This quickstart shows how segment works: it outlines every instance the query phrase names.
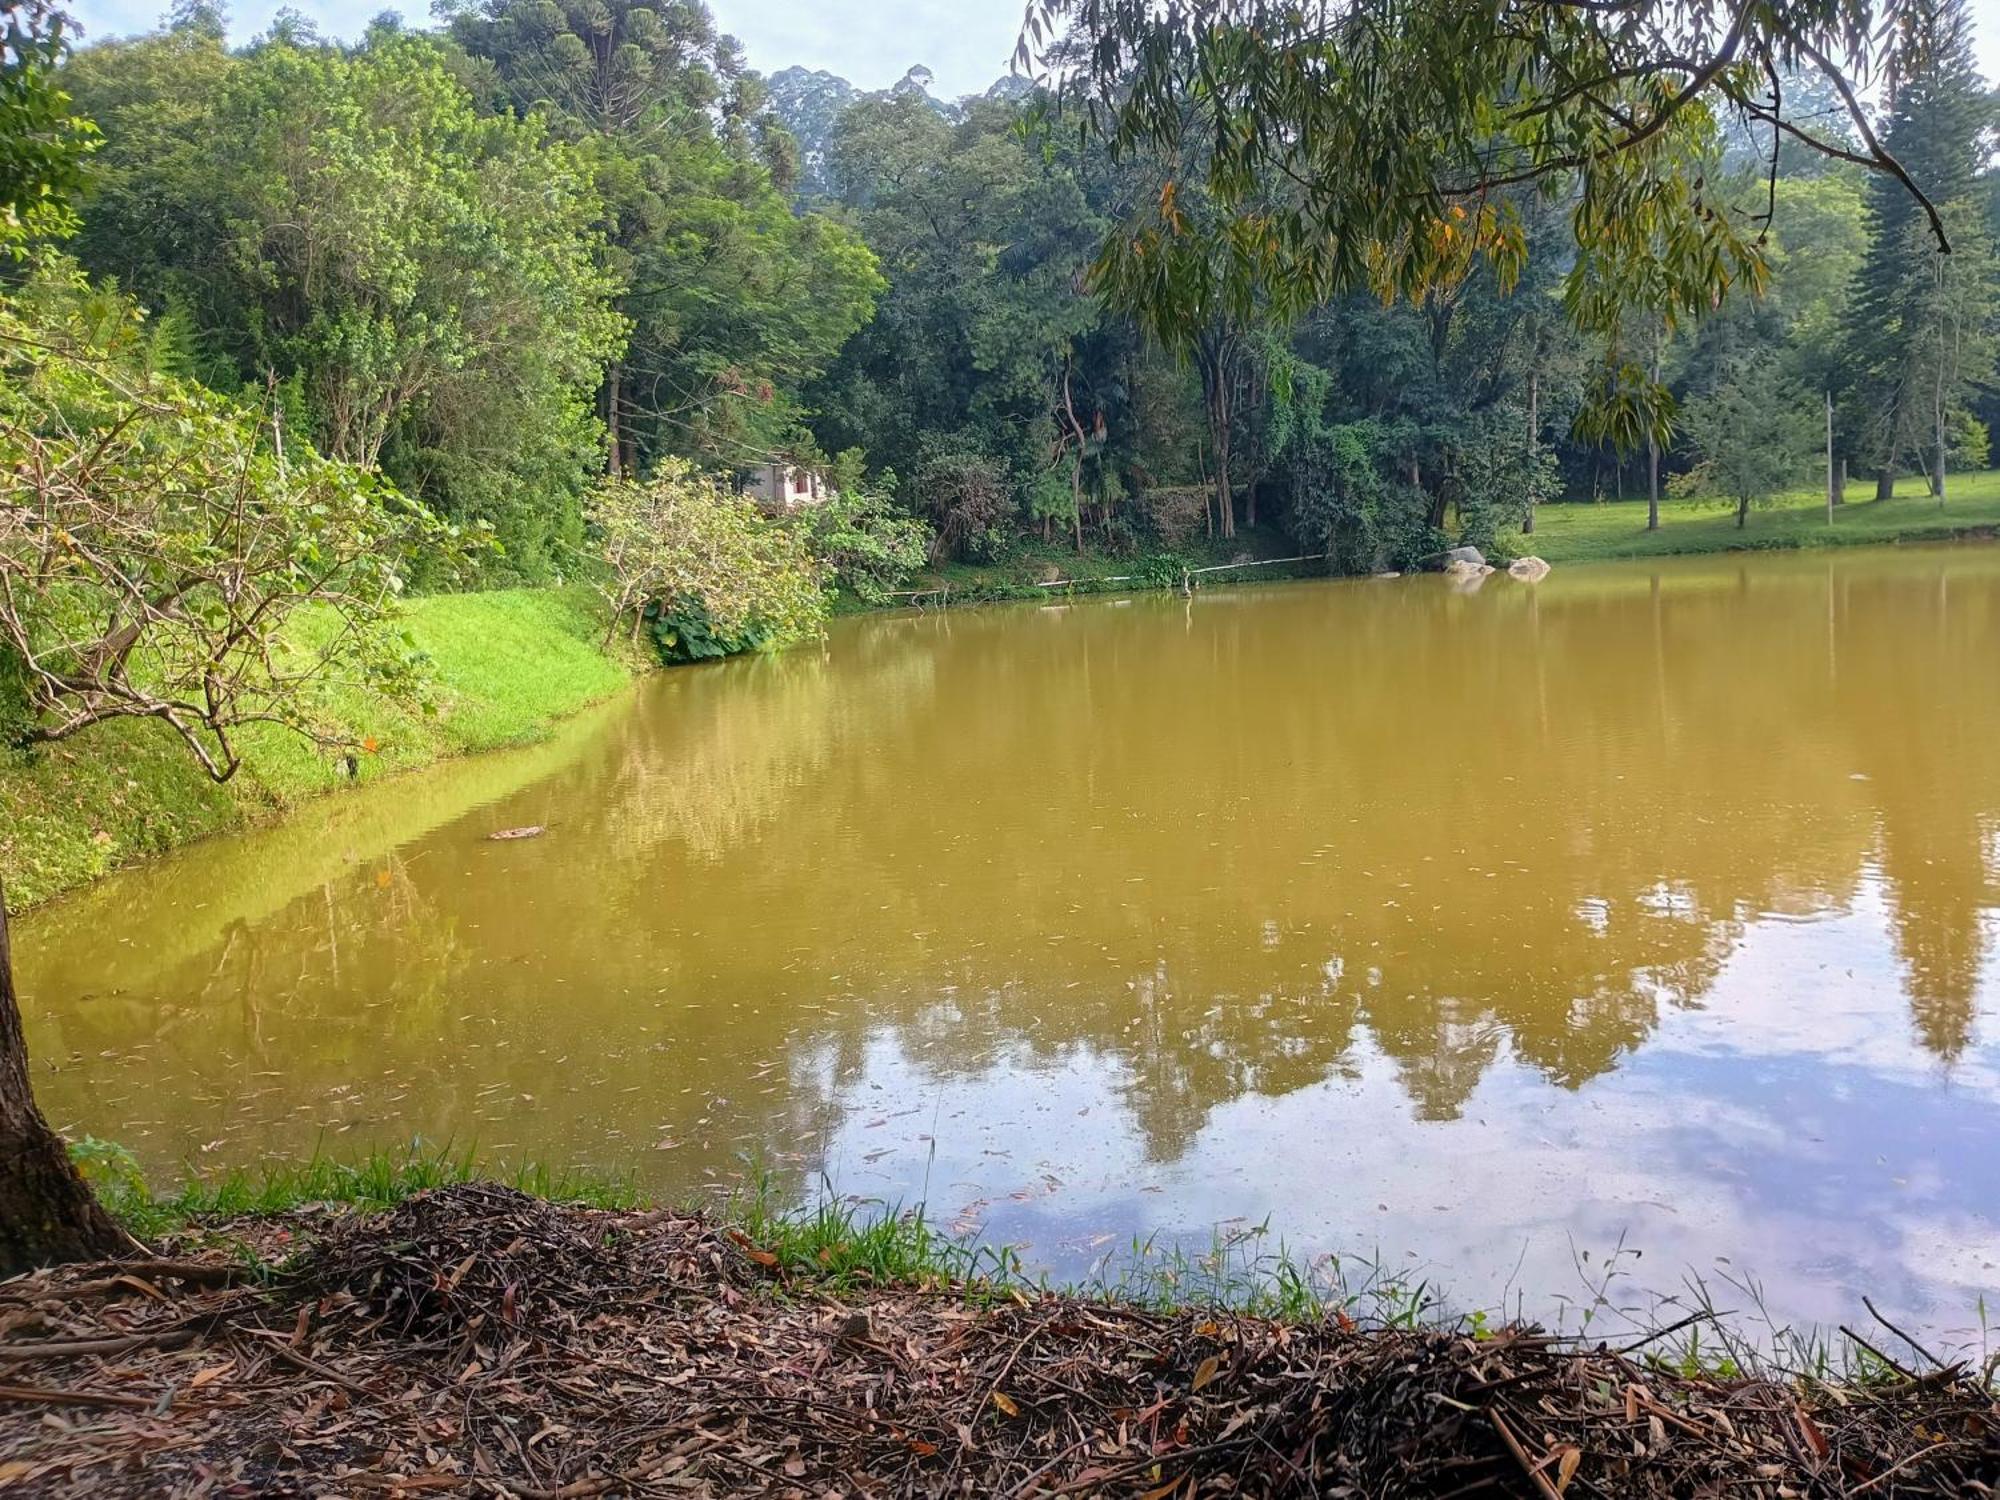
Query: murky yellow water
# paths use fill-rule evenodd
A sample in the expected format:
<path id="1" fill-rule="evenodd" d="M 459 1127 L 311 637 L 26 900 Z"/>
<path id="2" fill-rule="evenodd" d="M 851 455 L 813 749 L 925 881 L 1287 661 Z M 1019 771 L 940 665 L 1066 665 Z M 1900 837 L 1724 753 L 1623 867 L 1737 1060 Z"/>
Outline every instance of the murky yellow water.
<path id="1" fill-rule="evenodd" d="M 1846 1316 L 1864 1291 L 1940 1326 L 1958 1326 L 2000 1281 L 2000 1018 L 1991 964 L 2000 900 L 2000 548 L 1632 563 L 1459 592 L 1439 578 L 1312 584 L 842 622 L 820 650 L 665 674 L 550 744 L 335 800 L 279 830 L 195 849 L 29 918 L 18 937 L 41 1098 L 63 1126 L 127 1141 L 158 1174 L 426 1136 L 512 1156 L 625 1169 L 669 1193 L 728 1177 L 753 1148 L 797 1182 L 909 1202 L 1071 1274 L 1138 1234 L 1192 1235 L 1268 1217 L 1295 1248 L 1375 1253 L 1477 1302 L 1517 1291 L 1532 1310 L 1584 1294 L 1623 1239 L 1620 1289 L 1754 1274 L 1782 1316 Z M 542 838 L 494 844 L 488 831 L 539 822 Z"/>

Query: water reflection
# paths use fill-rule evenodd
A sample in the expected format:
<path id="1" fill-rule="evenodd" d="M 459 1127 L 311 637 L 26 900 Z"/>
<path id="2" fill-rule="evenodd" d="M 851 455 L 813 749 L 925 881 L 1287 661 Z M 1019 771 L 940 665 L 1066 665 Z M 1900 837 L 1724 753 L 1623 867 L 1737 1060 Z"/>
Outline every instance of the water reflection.
<path id="1" fill-rule="evenodd" d="M 630 1168 L 669 1191 L 729 1175 L 745 1147 L 853 1190 L 932 1202 L 1069 1270 L 1113 1236 L 1271 1214 L 1298 1243 L 1414 1252 L 1466 1293 L 1575 1290 L 1571 1244 L 1640 1244 L 1669 1283 L 1680 1265 L 1753 1264 L 1781 1307 L 1836 1312 L 1862 1287 L 1944 1318 L 1994 1281 L 1999 1054 L 1988 965 L 2000 836 L 2000 708 L 1991 689 L 2000 552 L 1949 550 L 1578 569 L 1463 595 L 1425 578 L 844 622 L 822 650 L 671 674 L 538 756 L 384 788 L 274 834 L 200 848 L 30 919 L 20 939 L 43 1100 L 66 1123 L 129 1141 L 154 1165 L 294 1154 L 323 1139 L 453 1138 L 495 1151 Z M 491 845 L 489 828 L 545 822 L 542 839 Z"/>

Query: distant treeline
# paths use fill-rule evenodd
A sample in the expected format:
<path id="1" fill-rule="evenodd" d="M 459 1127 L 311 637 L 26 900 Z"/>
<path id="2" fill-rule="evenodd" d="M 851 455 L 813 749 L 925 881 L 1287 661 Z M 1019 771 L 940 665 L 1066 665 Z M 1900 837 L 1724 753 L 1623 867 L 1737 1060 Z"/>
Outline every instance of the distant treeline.
<path id="1" fill-rule="evenodd" d="M 1510 286 L 1488 262 L 1413 302 L 1344 294 L 1296 317 L 1217 307 L 1170 348 L 1149 336 L 1093 266 L 1139 204 L 1200 218 L 1200 173 L 1137 149 L 1116 154 L 1032 90 L 1001 90 L 944 112 L 917 88 L 849 103 L 804 175 L 798 141 L 703 5 L 612 0 L 453 0 L 430 32 L 379 21 L 355 44 L 330 43 L 293 15 L 236 50 L 214 5 L 183 0 L 155 33 L 78 50 L 60 72 L 75 107 L 102 131 L 66 254 L 149 309 L 149 359 L 176 374 L 265 404 L 328 457 L 373 467 L 452 522 L 489 522 L 502 545 L 484 565 L 491 577 L 540 582 L 566 573 L 585 540 L 585 496 L 601 476 L 646 476 L 668 458 L 727 473 L 779 456 L 824 468 L 927 523 L 934 557 L 1000 558 L 1029 534 L 1112 551 L 1147 551 L 1273 522 L 1348 569 L 1403 565 L 1454 537 L 1504 548 L 1544 499 L 1646 494 L 1654 477 L 1751 501 L 1815 474 L 1831 427 L 1838 459 L 1865 479 L 1983 465 L 2000 402 L 1993 385 L 1999 180 L 1986 156 L 1996 105 L 1973 65 L 1963 1 L 1936 4 L 1882 94 L 1878 134 L 1942 213 L 1955 253 L 1941 257 L 1920 204 L 1893 179 L 1722 117 L 1713 121 L 1701 211 L 1734 214 L 1763 234 L 1764 262 L 1701 320 L 1627 320 L 1620 349 L 1578 332 L 1559 295 L 1577 206 L 1558 181 L 1500 190 L 1530 251 Z M 1576 418 L 1613 367 L 1638 365 L 1672 391 L 1673 421 L 1662 452 L 1600 441 Z M 1787 106 L 1828 142 L 1854 144 L 1829 90 L 1799 78 Z"/>

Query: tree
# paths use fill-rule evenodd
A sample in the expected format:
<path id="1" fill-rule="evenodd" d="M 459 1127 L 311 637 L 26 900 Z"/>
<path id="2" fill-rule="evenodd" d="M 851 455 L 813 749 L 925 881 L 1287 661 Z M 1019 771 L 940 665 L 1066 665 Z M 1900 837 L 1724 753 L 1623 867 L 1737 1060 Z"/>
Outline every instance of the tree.
<path id="1" fill-rule="evenodd" d="M 40 286 L 41 308 L 0 299 L 0 664 L 24 701 L 23 742 L 56 742 L 109 719 L 146 717 L 166 724 L 215 781 L 228 781 L 240 766 L 239 732 L 250 724 L 272 723 L 324 741 L 317 697 L 336 677 L 391 691 L 409 686 L 409 664 L 382 627 L 418 550 L 443 557 L 448 534 L 372 473 L 323 458 L 295 439 L 288 449 L 266 416 L 186 382 L 129 367 L 137 320 L 127 306 L 114 306 L 109 330 L 83 326 L 91 308 L 76 283 Z"/>
<path id="2" fill-rule="evenodd" d="M 70 1163 L 63 1142 L 50 1128 L 33 1100 L 24 1033 L 13 979 L 5 891 L 0 887 L 0 1279 L 45 1262 L 117 1255 L 129 1244 Z M 35 0 L 0 0 L 0 252 L 17 253 L 28 235 L 62 227 L 65 195 L 76 187 L 79 161 L 89 142 L 85 129 L 68 114 L 66 99 L 50 76 L 62 49 L 61 14 Z"/>
<path id="3" fill-rule="evenodd" d="M 763 516 L 754 504 L 679 459 L 662 459 L 648 483 L 607 479 L 592 495 L 590 517 L 605 575 L 600 586 L 611 613 L 606 638 L 624 625 L 634 642 L 649 624 L 663 653 L 671 659 L 688 659 L 792 641 L 817 632 L 826 611 L 815 564 L 800 532 Z"/>
<path id="4" fill-rule="evenodd" d="M 867 322 L 881 284 L 871 255 L 849 228 L 818 214 L 795 215 L 784 194 L 797 152 L 765 107 L 764 89 L 703 5 L 685 0 L 654 6 L 631 0 L 489 0 L 473 3 L 447 5 L 449 35 L 488 79 L 486 91 L 499 106 L 523 116 L 545 116 L 585 150 L 603 206 L 603 265 L 618 284 L 614 305 L 631 330 L 626 347 L 604 367 L 600 407 L 607 430 L 606 461 L 612 476 L 641 473 L 657 456 L 678 455 L 725 466 L 759 461 L 802 437 L 796 390 L 823 370 L 852 333 Z"/>
<path id="5" fill-rule="evenodd" d="M 872 485 L 866 476 L 864 454 L 850 449 L 834 460 L 829 498 L 801 513 L 808 547 L 834 583 L 847 588 L 863 602 L 878 605 L 888 603 L 890 587 L 923 566 L 929 555 L 932 534 L 924 521 L 901 510 L 894 504 L 895 476 L 891 471 Z"/>
<path id="6" fill-rule="evenodd" d="M 48 267 L 22 298 L 0 298 L 0 680 L 22 693 L 27 741 L 60 739 L 111 717 L 163 720 L 215 779 L 226 780 L 240 763 L 235 734 L 249 723 L 273 723 L 315 734 L 315 691 L 339 673 L 390 691 L 409 687 L 408 664 L 382 629 L 413 549 L 440 549 L 445 533 L 373 475 L 320 457 L 295 438 L 288 448 L 265 414 L 144 366 L 137 312 L 121 299 L 90 295 L 76 276 Z M 45 1262 L 119 1254 L 131 1244 L 93 1199 L 33 1101 L 0 901 L 0 1278 Z"/>
<path id="7" fill-rule="evenodd" d="M 1685 492 L 1719 491 L 1736 501 L 1736 525 L 1744 528 L 1751 505 L 1768 503 L 1776 494 L 1800 481 L 1810 470 L 1817 446 L 1816 406 L 1809 394 L 1783 381 L 1775 357 L 1768 355 L 1735 360 L 1712 391 L 1686 405 L 1681 415 L 1682 428 L 1700 461 L 1675 483 Z"/>
<path id="8" fill-rule="evenodd" d="M 383 469 L 400 488 L 458 522 L 490 521 L 505 550 L 491 565 L 528 579 L 548 576 L 580 540 L 580 494 L 603 445 L 591 408 L 601 366 L 622 336 L 591 223 L 599 212 L 588 168 L 577 148 L 550 139 L 541 123 L 478 115 L 432 40 L 381 33 L 353 53 L 272 43 L 233 57 L 205 32 L 189 30 L 91 50 L 70 65 L 71 84 L 107 126 L 106 171 L 78 248 L 92 271 L 115 274 L 155 310 L 182 310 L 194 327 L 198 374 L 225 389 L 273 390 L 288 419 L 331 459 Z"/>
<path id="9" fill-rule="evenodd" d="M 69 201 L 81 185 L 82 160 L 94 144 L 95 128 L 71 111 L 67 94 L 57 85 L 56 68 L 65 50 L 66 16 L 47 0 L 0 0 L 0 253 L 13 253 L 30 235 L 55 233 L 69 226 Z"/>
<path id="10" fill-rule="evenodd" d="M 1191 9 L 1136 0 L 1036 0 L 1020 60 L 1060 64 L 1064 94 L 1114 152 L 1193 162 L 1213 214 L 1180 215 L 1181 185 L 1160 195 L 1106 242 L 1097 270 L 1163 336 L 1211 325 L 1219 308 L 1244 319 L 1260 308 L 1294 316 L 1347 291 L 1415 301 L 1486 262 L 1507 287 L 1520 275 L 1528 235 L 1501 190 L 1530 183 L 1565 192 L 1572 204 L 1560 289 L 1572 322 L 1607 338 L 1611 355 L 1596 407 L 1599 434 L 1630 450 L 1659 419 L 1656 384 L 1623 348 L 1618 334 L 1630 311 L 1698 318 L 1730 286 L 1756 286 L 1765 272 L 1754 233 L 1711 192 L 1704 163 L 1722 109 L 1910 183 L 1899 161 L 1874 138 L 1860 101 L 1833 58 L 1874 53 L 1872 4 L 1813 0 L 1784 7 L 1691 7 L 1665 0 L 1610 6 L 1539 0 L 1498 7 L 1468 7 L 1455 0 L 1357 0 L 1305 8 L 1280 0 L 1205 0 Z M 1804 68 L 1836 87 L 1862 145 L 1853 151 L 1791 117 L 1768 80 Z"/>
<path id="11" fill-rule="evenodd" d="M 1980 339 L 1997 306 L 1991 244 L 1977 198 L 1977 178 L 1994 112 L 1972 57 L 1971 18 L 1963 0 L 1923 0 L 1896 10 L 1887 80 L 1888 118 L 1882 143 L 1899 157 L 1949 226 L 1953 254 L 1941 256 L 1931 234 L 1932 221 L 1894 182 L 1870 181 L 1867 191 L 1867 248 L 1855 280 L 1842 341 L 1850 449 L 1877 474 L 1877 495 L 1891 495 L 1898 469 L 1908 465 L 1931 469 L 1933 491 L 1943 497 L 1946 428 L 1993 366 L 1991 346 Z"/>
<path id="12" fill-rule="evenodd" d="M 925 466 L 928 440 L 935 438 L 963 455 L 980 454 L 1019 495 L 1031 520 L 1062 520 L 1080 534 L 1085 463 L 1096 454 L 1101 395 L 1087 348 L 1101 327 L 1102 308 L 1079 290 L 1082 275 L 1103 228 L 1079 180 L 1077 163 L 1055 148 L 1040 152 L 1020 128 L 1019 110 L 997 102 L 979 102 L 954 126 L 920 93 L 904 92 L 854 105 L 840 118 L 831 152 L 831 178 L 889 279 L 875 319 L 855 336 L 809 397 L 819 409 L 814 428 L 826 448 L 865 447 L 872 462 L 915 484 Z M 932 497 L 916 490 L 908 502 L 937 510 Z"/>
<path id="13" fill-rule="evenodd" d="M 0 888 L 0 1281 L 40 1265 L 118 1256 L 131 1248 L 132 1242 L 110 1217 L 70 1161 L 63 1140 L 50 1128 L 34 1101 L 28 1070 L 28 1056 L 13 975 L 4 888 Z"/>

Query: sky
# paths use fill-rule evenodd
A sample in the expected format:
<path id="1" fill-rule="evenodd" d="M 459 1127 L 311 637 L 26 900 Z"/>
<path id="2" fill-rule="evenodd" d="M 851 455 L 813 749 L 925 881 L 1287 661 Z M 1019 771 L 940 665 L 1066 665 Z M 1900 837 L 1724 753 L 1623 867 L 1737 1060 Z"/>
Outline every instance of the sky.
<path id="1" fill-rule="evenodd" d="M 1025 7 L 1019 0 L 709 0 L 720 27 L 740 40 L 751 65 L 766 74 L 794 64 L 830 71 L 863 88 L 885 88 L 917 63 L 928 67 L 936 78 L 931 92 L 945 98 L 983 90 L 1007 71 Z M 384 8 L 400 9 L 412 25 L 429 20 L 424 0 L 399 5 L 393 0 L 292 0 L 295 7 L 312 17 L 328 35 L 354 37 Z M 166 0 L 74 0 L 74 12 L 91 40 L 149 30 L 166 8 Z M 2000 0 L 1970 0 L 1978 28 L 1981 63 L 1988 80 L 2000 81 Z M 266 27 L 282 0 L 235 0 L 230 6 L 233 40 L 246 40 Z"/>

